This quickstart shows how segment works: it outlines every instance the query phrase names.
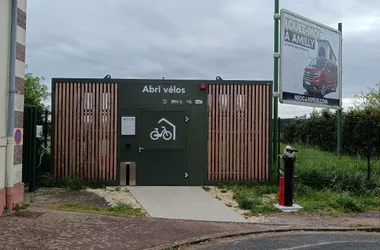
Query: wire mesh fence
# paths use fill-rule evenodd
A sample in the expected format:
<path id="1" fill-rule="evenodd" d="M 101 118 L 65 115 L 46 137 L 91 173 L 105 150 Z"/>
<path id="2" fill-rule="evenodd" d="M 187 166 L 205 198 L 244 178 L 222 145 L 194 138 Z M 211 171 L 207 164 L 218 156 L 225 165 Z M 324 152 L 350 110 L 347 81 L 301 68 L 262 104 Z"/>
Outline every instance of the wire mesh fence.
<path id="1" fill-rule="evenodd" d="M 278 140 L 280 141 L 279 148 L 280 155 L 286 145 L 290 145 L 298 150 L 295 166 L 295 177 L 298 183 L 319 189 L 324 188 L 341 189 L 351 191 L 357 191 L 377 186 L 380 184 L 380 152 L 378 131 L 380 124 L 380 119 L 364 119 L 360 116 L 354 117 L 346 117 L 343 121 L 342 146 L 342 152 L 338 156 L 337 147 L 337 132 L 336 117 L 325 117 L 321 116 L 316 118 L 292 119 L 278 120 L 279 128 Z M 283 164 L 280 159 L 278 162 L 278 179 L 281 174 Z"/>

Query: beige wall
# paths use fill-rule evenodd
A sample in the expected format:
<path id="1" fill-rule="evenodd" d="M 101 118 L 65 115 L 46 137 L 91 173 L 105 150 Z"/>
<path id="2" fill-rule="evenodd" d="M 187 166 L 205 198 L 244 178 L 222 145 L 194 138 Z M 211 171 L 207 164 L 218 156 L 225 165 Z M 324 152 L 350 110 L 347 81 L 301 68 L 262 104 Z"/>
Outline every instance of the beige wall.
<path id="1" fill-rule="evenodd" d="M 1 0 L 0 3 L 0 55 L 0 188 L 4 188 L 5 184 L 5 177 L 6 155 L 6 146 L 7 142 L 6 138 L 7 134 L 7 120 L 8 98 L 9 74 L 9 55 L 10 33 L 10 22 L 11 0 Z"/>

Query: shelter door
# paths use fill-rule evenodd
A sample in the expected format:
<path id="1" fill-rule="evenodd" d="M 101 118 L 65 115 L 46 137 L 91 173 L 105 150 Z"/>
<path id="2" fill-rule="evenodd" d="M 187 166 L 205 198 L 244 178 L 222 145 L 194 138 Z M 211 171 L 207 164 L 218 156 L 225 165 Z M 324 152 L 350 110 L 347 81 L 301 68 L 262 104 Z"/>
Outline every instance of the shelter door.
<path id="1" fill-rule="evenodd" d="M 187 170 L 186 163 L 187 141 L 187 132 L 188 110 L 146 109 L 139 109 L 138 116 L 138 137 L 137 148 L 138 152 L 136 170 L 137 185 L 141 185 L 162 186 L 187 185 Z"/>

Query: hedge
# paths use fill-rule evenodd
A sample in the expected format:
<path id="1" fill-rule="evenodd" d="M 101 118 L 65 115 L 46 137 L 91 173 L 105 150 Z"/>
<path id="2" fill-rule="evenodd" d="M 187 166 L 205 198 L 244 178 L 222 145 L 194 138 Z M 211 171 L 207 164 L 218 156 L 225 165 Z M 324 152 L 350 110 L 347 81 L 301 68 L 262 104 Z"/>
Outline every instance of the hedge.
<path id="1" fill-rule="evenodd" d="M 314 111 L 309 118 L 298 118 L 284 125 L 281 136 L 281 141 L 285 143 L 300 143 L 311 146 L 316 146 L 325 151 L 333 152 L 337 152 L 337 114 L 326 110 L 320 112 Z M 368 153 L 368 149 L 369 143 L 371 143 L 372 155 L 380 156 L 380 112 L 375 112 L 369 113 L 365 111 L 356 109 L 343 112 L 342 129 L 342 150 L 344 154 L 366 156 Z"/>

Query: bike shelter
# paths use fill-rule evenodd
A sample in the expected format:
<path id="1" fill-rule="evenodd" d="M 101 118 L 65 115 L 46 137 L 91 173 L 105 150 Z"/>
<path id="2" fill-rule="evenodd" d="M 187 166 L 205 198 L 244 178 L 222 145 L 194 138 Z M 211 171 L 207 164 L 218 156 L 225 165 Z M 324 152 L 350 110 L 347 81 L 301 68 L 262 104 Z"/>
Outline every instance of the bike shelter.
<path id="1" fill-rule="evenodd" d="M 267 181 L 270 177 L 271 169 L 271 125 L 270 119 L 272 94 L 271 81 L 203 80 L 166 80 L 93 78 L 53 78 L 52 83 L 52 149 L 53 161 L 52 172 L 57 180 L 63 180 L 71 176 L 77 176 L 85 181 L 103 183 L 107 185 L 146 185 L 169 186 L 188 185 L 192 186 L 211 185 L 221 182 Z"/>
<path id="2" fill-rule="evenodd" d="M 203 185 L 206 176 L 207 154 L 207 90 L 203 81 L 185 80 L 178 81 L 172 80 L 125 80 L 119 84 L 118 124 L 119 138 L 118 142 L 119 156 L 119 163 L 128 162 L 135 162 L 135 185 L 179 186 L 184 185 Z"/>

